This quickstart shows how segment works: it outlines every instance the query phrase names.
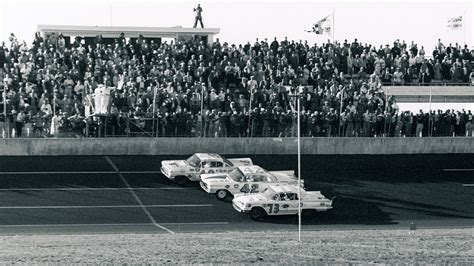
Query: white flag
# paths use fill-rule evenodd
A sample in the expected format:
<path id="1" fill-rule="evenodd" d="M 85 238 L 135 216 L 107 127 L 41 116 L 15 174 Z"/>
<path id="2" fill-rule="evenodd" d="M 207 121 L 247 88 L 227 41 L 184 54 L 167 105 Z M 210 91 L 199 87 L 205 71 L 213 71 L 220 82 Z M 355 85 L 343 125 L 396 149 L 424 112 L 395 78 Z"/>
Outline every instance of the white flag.
<path id="1" fill-rule="evenodd" d="M 313 32 L 316 34 L 324 34 L 331 35 L 332 33 L 332 19 L 333 19 L 332 15 L 329 15 L 324 18 L 318 21 L 314 24 L 313 25 L 312 30 L 306 30 L 306 32 Z"/>
<path id="2" fill-rule="evenodd" d="M 448 30 L 461 30 L 463 26 L 463 16 L 458 16 L 448 19 L 448 21 L 447 26 Z"/>

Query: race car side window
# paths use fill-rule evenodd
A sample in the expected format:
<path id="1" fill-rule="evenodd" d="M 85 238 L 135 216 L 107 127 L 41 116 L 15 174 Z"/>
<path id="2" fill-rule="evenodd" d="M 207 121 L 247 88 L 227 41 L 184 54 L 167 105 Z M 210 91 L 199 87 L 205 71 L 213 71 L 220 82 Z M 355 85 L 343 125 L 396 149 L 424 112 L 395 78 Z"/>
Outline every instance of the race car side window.
<path id="1" fill-rule="evenodd" d="M 287 193 L 280 193 L 280 195 L 279 195 L 281 200 L 284 201 L 285 200 L 289 200 L 286 194 Z"/>
<path id="2" fill-rule="evenodd" d="M 223 163 L 221 162 L 216 162 L 216 166 L 214 167 L 223 167 Z"/>
<path id="3" fill-rule="evenodd" d="M 280 201 L 280 197 L 279 194 L 275 194 L 277 195 L 274 195 L 272 199 L 276 201 Z"/>
<path id="4" fill-rule="evenodd" d="M 297 200 L 298 198 L 297 194 L 295 193 L 289 193 L 287 194 L 290 201 L 291 200 Z"/>

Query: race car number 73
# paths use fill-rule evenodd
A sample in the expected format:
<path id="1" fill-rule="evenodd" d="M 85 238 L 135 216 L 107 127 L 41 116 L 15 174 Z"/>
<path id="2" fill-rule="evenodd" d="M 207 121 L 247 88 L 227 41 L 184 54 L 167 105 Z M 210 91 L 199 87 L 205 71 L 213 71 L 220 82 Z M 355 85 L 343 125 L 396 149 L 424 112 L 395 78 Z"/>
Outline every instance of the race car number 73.
<path id="1" fill-rule="evenodd" d="M 279 209 L 280 205 L 278 204 L 268 204 L 269 208 L 269 213 L 278 213 L 279 211 Z"/>

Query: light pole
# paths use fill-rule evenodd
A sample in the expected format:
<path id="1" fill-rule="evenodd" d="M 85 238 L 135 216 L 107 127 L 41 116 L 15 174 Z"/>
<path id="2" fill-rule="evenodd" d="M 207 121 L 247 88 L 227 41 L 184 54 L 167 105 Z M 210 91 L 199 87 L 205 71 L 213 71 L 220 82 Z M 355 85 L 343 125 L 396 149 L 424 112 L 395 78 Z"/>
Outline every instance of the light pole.
<path id="1" fill-rule="evenodd" d="M 155 122 L 156 106 L 156 102 L 157 86 L 154 87 L 153 105 L 152 112 L 153 112 L 152 119 L 152 136 L 155 137 L 155 126 L 157 123 Z M 156 137 L 158 134 L 158 130 L 156 130 Z"/>
<path id="2" fill-rule="evenodd" d="M 3 109 L 4 121 L 3 138 L 5 138 L 9 135 L 6 133 L 9 132 L 9 127 L 7 132 L 6 124 L 7 126 L 7 109 L 6 94 L 7 86 L 5 83 L 5 86 L 3 90 Z M 9 126 L 9 123 L 8 124 Z"/>
<path id="3" fill-rule="evenodd" d="M 201 131 L 200 133 L 201 137 L 205 137 L 205 129 L 204 116 L 203 112 L 204 98 L 204 88 L 205 87 L 201 86 Z"/>
<path id="4" fill-rule="evenodd" d="M 432 99 L 432 93 L 433 87 L 430 87 L 429 102 L 429 107 L 428 124 L 428 134 L 430 138 L 432 135 L 432 129 L 431 129 L 433 125 L 432 126 L 431 117 L 432 105 L 431 107 Z"/>
<path id="5" fill-rule="evenodd" d="M 298 154 L 298 241 L 301 242 L 301 154 L 300 135 L 300 118 L 301 120 L 300 113 L 300 94 L 298 90 L 297 97 L 297 134 Z"/>
<path id="6" fill-rule="evenodd" d="M 342 117 L 343 102 L 343 98 L 345 91 L 345 86 L 341 91 L 340 103 L 340 107 L 338 129 L 339 127 L 338 133 L 339 137 L 343 137 L 341 135 L 341 130 L 343 135 L 344 131 L 342 130 L 344 127 L 344 125 L 340 122 L 342 122 L 341 115 Z"/>
<path id="7" fill-rule="evenodd" d="M 297 101 L 297 155 L 297 159 L 298 171 L 297 169 L 298 175 L 297 173 L 298 179 L 298 241 L 301 242 L 301 142 L 300 138 L 301 140 L 300 134 L 301 136 L 300 127 L 301 120 L 300 113 L 300 101 L 302 89 L 302 87 L 299 87 L 297 93 L 296 91 L 295 95 L 290 95 L 290 97 L 296 97 Z"/>

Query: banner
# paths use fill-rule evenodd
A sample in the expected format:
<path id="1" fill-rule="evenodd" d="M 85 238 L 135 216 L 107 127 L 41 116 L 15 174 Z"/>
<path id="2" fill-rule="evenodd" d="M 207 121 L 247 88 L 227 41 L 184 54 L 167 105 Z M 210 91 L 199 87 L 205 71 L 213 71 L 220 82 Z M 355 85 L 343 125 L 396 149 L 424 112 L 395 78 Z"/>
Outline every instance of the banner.
<path id="1" fill-rule="evenodd" d="M 109 88 L 104 85 L 99 85 L 95 90 L 94 96 L 95 110 L 95 114 L 108 114 L 110 95 L 111 88 Z"/>
<path id="2" fill-rule="evenodd" d="M 316 22 L 313 26 L 311 30 L 306 30 L 306 32 L 312 32 L 319 35 L 322 34 L 332 35 L 332 22 L 333 16 L 331 15 L 329 15 L 324 18 Z"/>
<path id="3" fill-rule="evenodd" d="M 463 26 L 463 16 L 459 16 L 455 17 L 448 19 L 447 28 L 449 30 L 461 30 Z"/>

